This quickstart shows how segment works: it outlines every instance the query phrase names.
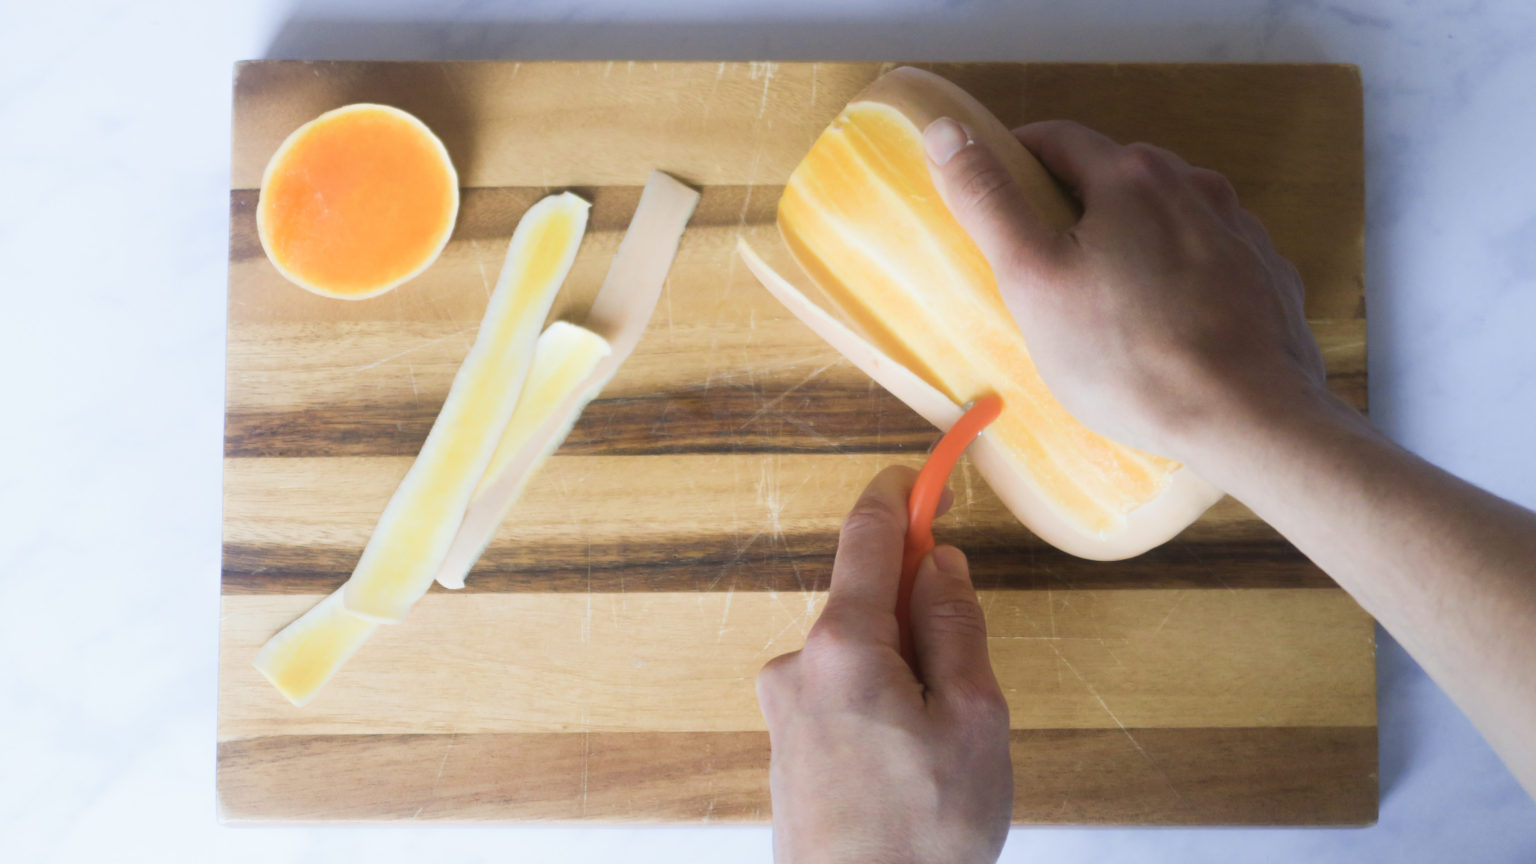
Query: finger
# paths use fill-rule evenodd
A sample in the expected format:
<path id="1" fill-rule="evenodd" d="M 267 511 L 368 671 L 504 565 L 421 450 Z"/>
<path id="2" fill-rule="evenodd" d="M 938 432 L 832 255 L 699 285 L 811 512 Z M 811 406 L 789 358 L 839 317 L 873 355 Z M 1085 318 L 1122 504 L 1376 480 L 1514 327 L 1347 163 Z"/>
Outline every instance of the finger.
<path id="1" fill-rule="evenodd" d="M 920 676 L 929 690 L 944 696 L 971 697 L 1001 695 L 988 657 L 985 618 L 971 580 L 965 556 L 953 546 L 939 546 L 921 563 L 914 584 L 911 609 L 911 627 Z"/>
<path id="2" fill-rule="evenodd" d="M 1042 222 L 1000 159 L 982 142 L 976 141 L 968 129 L 948 117 L 935 120 L 924 132 L 924 145 L 934 183 L 949 210 L 970 236 L 996 273 L 1015 265 L 1044 263 L 1055 257 L 1060 235 Z"/>
<path id="3" fill-rule="evenodd" d="M 1239 208 L 1235 216 L 1239 227 L 1250 239 L 1267 247 L 1272 244 L 1266 227 L 1258 217 L 1247 209 Z"/>
<path id="4" fill-rule="evenodd" d="M 786 703 L 792 701 L 799 651 L 776 656 L 764 665 L 756 678 L 755 687 L 761 712 L 769 726 L 773 727 L 778 717 L 782 715 Z"/>
<path id="5" fill-rule="evenodd" d="M 870 483 L 843 521 L 832 571 L 825 614 L 839 615 L 845 606 L 863 614 L 884 613 L 894 616 L 903 547 L 907 526 L 907 501 L 916 476 L 915 470 L 902 466 L 892 466 L 880 472 Z"/>
<path id="6" fill-rule="evenodd" d="M 1215 209 L 1221 215 L 1234 221 L 1240 221 L 1239 215 L 1242 211 L 1236 191 L 1229 180 L 1223 175 L 1213 170 L 1201 168 L 1192 168 L 1188 173 L 1189 180 Z"/>
<path id="7" fill-rule="evenodd" d="M 941 494 L 939 501 L 936 508 L 934 518 L 936 519 L 946 514 L 952 508 L 955 498 L 953 491 L 946 487 Z"/>
<path id="8" fill-rule="evenodd" d="M 1074 191 L 1086 203 L 1090 187 L 1094 185 L 1095 178 L 1104 176 L 1120 146 L 1107 136 L 1074 122 L 1065 120 L 1051 120 L 1028 124 L 1012 130 L 1015 137 L 1026 146 L 1048 171 Z"/>
<path id="9" fill-rule="evenodd" d="M 1177 153 L 1166 148 L 1143 141 L 1137 141 L 1125 146 L 1141 150 L 1148 155 L 1152 156 L 1173 167 L 1186 170 L 1208 171 L 1208 169 L 1196 169 L 1183 157 Z M 1212 170 L 1210 174 L 1216 174 Z"/>

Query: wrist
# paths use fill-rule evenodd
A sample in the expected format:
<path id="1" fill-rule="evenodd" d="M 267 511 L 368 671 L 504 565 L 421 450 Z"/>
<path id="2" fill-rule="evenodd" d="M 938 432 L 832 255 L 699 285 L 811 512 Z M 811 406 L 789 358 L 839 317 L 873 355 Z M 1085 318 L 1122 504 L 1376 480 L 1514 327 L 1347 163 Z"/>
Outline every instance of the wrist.
<path id="1" fill-rule="evenodd" d="M 1252 397 L 1231 399 L 1214 408 L 1205 419 L 1181 438 L 1180 461 L 1218 487 L 1241 500 L 1251 482 L 1296 464 L 1297 449 L 1349 437 L 1378 435 L 1363 416 L 1320 383 L 1302 382 L 1291 388 L 1254 388 Z"/>

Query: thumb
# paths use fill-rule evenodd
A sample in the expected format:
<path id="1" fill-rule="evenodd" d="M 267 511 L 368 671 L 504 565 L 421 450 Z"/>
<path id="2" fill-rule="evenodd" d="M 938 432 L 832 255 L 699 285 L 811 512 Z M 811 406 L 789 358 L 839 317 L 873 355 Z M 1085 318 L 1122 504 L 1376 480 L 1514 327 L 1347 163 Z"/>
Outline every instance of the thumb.
<path id="1" fill-rule="evenodd" d="M 985 618 L 971 580 L 965 556 L 953 546 L 940 546 L 920 563 L 914 582 L 910 612 L 913 643 L 921 678 L 928 688 L 941 694 L 998 692 L 998 687 L 988 656 Z"/>
<path id="2" fill-rule="evenodd" d="M 967 127 L 948 117 L 941 117 L 931 123 L 923 133 L 923 140 L 933 181 L 943 201 L 959 223 L 971 237 L 997 274 L 1007 264 L 1044 261 L 1053 255 L 1057 235 L 1038 218 L 1025 195 L 996 154 L 984 143 L 977 140 Z"/>

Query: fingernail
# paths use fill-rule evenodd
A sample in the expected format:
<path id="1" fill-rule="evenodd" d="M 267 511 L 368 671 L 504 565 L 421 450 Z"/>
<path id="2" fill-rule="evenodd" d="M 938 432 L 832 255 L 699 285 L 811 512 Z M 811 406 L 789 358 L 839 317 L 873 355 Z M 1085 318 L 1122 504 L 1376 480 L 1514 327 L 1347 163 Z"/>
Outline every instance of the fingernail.
<path id="1" fill-rule="evenodd" d="M 965 572 L 966 559 L 963 553 L 955 547 L 946 545 L 936 547 L 928 558 L 933 561 L 936 568 L 948 574 L 959 574 Z"/>
<path id="2" fill-rule="evenodd" d="M 923 134 L 924 147 L 929 159 L 937 165 L 944 166 L 958 152 L 973 141 L 963 125 L 948 117 L 941 117 L 929 124 Z"/>
<path id="3" fill-rule="evenodd" d="M 919 578 L 927 579 L 937 575 L 939 570 L 934 552 L 931 552 L 922 558 L 918 565 L 917 574 Z"/>

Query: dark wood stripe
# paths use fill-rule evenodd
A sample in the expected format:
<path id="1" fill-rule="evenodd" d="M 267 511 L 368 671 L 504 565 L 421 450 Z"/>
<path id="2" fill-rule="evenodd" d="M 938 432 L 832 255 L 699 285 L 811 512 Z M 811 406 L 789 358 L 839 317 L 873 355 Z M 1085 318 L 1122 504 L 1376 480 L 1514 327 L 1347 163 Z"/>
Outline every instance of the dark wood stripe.
<path id="1" fill-rule="evenodd" d="M 1368 825 L 1378 819 L 1377 730 L 1373 727 L 1170 728 L 1113 730 L 1014 730 L 1011 740 L 1015 780 L 1014 822 L 1043 824 L 1288 825 Z"/>
<path id="2" fill-rule="evenodd" d="M 591 203 L 587 230 L 589 234 L 616 233 L 626 230 L 637 206 L 642 186 L 544 187 L 462 188 L 460 210 L 450 242 L 477 240 L 508 240 L 521 216 L 535 202 L 554 191 L 571 190 Z M 690 230 L 712 227 L 736 227 L 746 224 L 772 223 L 783 187 L 763 186 L 748 187 L 743 185 L 703 186 L 698 207 L 689 222 Z M 237 189 L 230 192 L 229 261 L 238 262 L 264 255 L 255 224 L 258 189 Z"/>
<path id="3" fill-rule="evenodd" d="M 758 591 L 825 590 L 837 536 L 828 534 L 761 535 L 738 541 L 714 536 L 677 538 L 666 542 L 550 543 L 492 546 L 470 574 L 465 591 L 479 593 Z M 941 533 L 940 540 L 966 550 L 977 587 L 985 590 L 1110 589 L 1330 589 L 1338 586 L 1289 544 L 1279 541 L 1232 543 L 1196 543 L 1177 540 L 1132 559 L 1116 562 L 1089 562 L 1044 545 L 1020 528 L 1011 536 L 981 535 L 961 530 Z M 225 545 L 222 588 L 225 594 L 323 594 L 338 588 L 350 575 L 361 548 Z"/>
<path id="4" fill-rule="evenodd" d="M 906 453 L 926 451 L 938 432 L 900 400 L 878 386 L 822 384 L 778 392 L 728 385 L 698 386 L 616 398 L 599 398 L 589 405 L 562 447 L 563 454 L 646 455 L 699 453 Z M 231 412 L 226 415 L 225 457 L 339 457 L 414 456 L 419 452 L 440 408 L 440 401 L 364 406 L 341 406 L 266 412 Z M 1365 397 L 1364 373 L 1331 376 L 1330 388 L 1363 408 Z"/>
<path id="5" fill-rule="evenodd" d="M 218 790 L 222 817 L 228 821 L 363 821 L 401 819 L 495 821 L 575 820 L 764 822 L 770 817 L 766 772 L 770 754 L 766 732 L 717 733 L 601 733 L 270 736 L 218 743 Z M 1376 732 L 1373 727 L 1303 727 L 1299 728 L 1232 728 L 1017 730 L 1010 735 L 1015 784 L 1015 823 L 1093 824 L 1369 824 L 1377 815 Z"/>
<path id="6" fill-rule="evenodd" d="M 581 416 L 560 451 L 569 454 L 640 455 L 699 453 L 883 453 L 924 452 L 938 432 L 893 395 L 873 386 L 799 388 L 779 393 L 744 386 L 703 386 L 593 401 Z M 224 454 L 228 457 L 328 457 L 415 456 L 419 451 L 441 406 L 436 401 L 379 406 L 354 406 L 275 412 L 227 413 Z"/>

